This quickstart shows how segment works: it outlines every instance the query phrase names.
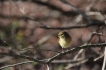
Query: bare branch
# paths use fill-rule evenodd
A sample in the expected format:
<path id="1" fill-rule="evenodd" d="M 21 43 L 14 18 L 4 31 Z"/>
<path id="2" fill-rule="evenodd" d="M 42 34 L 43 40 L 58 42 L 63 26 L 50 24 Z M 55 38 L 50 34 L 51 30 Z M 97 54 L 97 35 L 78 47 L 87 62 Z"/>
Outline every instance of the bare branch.
<path id="1" fill-rule="evenodd" d="M 14 66 L 20 65 L 28 63 L 31 63 L 35 61 L 26 61 L 24 62 L 16 63 L 11 65 L 7 65 L 2 67 L 0 67 L 0 70 L 6 68 Z"/>
<path id="2" fill-rule="evenodd" d="M 85 63 L 89 60 L 87 59 L 85 59 L 76 63 L 73 63 L 65 67 L 65 69 L 70 69 L 68 68 L 74 67 Z"/>
<path id="3" fill-rule="evenodd" d="M 106 44 L 106 43 L 101 43 L 97 44 L 90 44 L 84 45 L 74 48 L 71 49 L 63 52 L 59 53 L 56 55 L 48 59 L 49 60 L 45 63 L 49 63 L 58 57 L 64 55 L 69 54 L 75 51 L 89 47 L 104 47 Z"/>
<path id="4" fill-rule="evenodd" d="M 24 6 L 23 8 L 20 8 L 18 5 L 18 4 L 11 0 L 10 0 L 19 10 L 27 19 L 35 21 L 35 22 L 40 24 L 44 26 L 46 26 L 46 25 L 40 22 L 37 22 L 36 19 L 33 18 L 28 16 L 25 12 Z"/>
<path id="5" fill-rule="evenodd" d="M 31 57 L 22 55 L 17 54 L 13 53 L 10 53 L 0 52 L 1 55 L 5 55 L 14 57 L 15 58 L 22 58 L 31 60 L 37 62 L 44 64 L 45 62 L 38 59 L 35 59 Z"/>
<path id="6" fill-rule="evenodd" d="M 37 59 L 27 56 L 17 54 L 11 53 L 13 54 L 10 53 L 0 52 L 0 55 L 4 55 L 11 56 L 17 58 L 17 57 L 20 58 L 29 59 L 29 60 L 37 62 L 43 64 L 47 64 L 51 62 L 58 57 L 64 55 L 69 54 L 75 51 L 89 47 L 102 47 L 106 46 L 106 43 L 100 43 L 96 44 L 88 44 L 84 45 L 74 48 L 71 49 L 57 54 L 52 57 L 45 60 L 41 60 Z"/>
<path id="7" fill-rule="evenodd" d="M 62 2 L 69 5 L 72 9 L 80 14 L 86 19 L 88 19 L 86 20 L 90 23 L 93 23 L 93 21 L 83 12 L 74 6 L 70 3 L 65 0 L 59 0 Z"/>
<path id="8" fill-rule="evenodd" d="M 95 23 L 97 22 L 94 23 L 85 25 L 75 26 L 63 27 L 51 27 L 45 26 L 47 27 L 43 26 L 38 26 L 39 28 L 50 29 L 60 30 L 69 29 L 82 28 L 84 28 L 92 26 L 99 25 L 97 26 L 105 25 L 105 23 Z"/>

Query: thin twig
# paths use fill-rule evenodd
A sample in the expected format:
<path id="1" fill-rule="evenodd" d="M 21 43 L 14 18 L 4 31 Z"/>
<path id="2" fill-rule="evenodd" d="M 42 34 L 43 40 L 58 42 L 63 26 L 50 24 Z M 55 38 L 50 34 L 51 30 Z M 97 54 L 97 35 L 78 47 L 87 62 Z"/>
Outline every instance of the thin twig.
<path id="1" fill-rule="evenodd" d="M 83 12 L 74 6 L 70 3 L 65 0 L 59 0 L 62 2 L 69 5 L 72 9 L 82 15 L 90 24 L 94 22 Z"/>
<path id="2" fill-rule="evenodd" d="M 85 59 L 76 63 L 73 63 L 69 65 L 66 67 L 65 68 L 66 70 L 72 67 L 78 66 L 82 64 L 87 62 L 88 60 L 89 59 Z"/>
<path id="3" fill-rule="evenodd" d="M 50 63 L 69 63 L 78 62 L 84 60 L 83 58 L 79 58 L 75 60 L 72 59 L 68 60 L 69 59 L 65 60 L 55 60 Z"/>
<path id="4" fill-rule="evenodd" d="M 89 40 L 85 43 L 85 45 L 90 43 L 90 42 L 93 38 L 95 35 L 102 36 L 100 35 L 104 35 L 102 33 L 98 33 L 100 29 L 100 27 L 96 29 L 96 32 L 93 32 L 90 38 L 91 39 L 87 39 Z M 82 48 L 74 58 L 74 60 L 78 58 L 78 56 L 85 50 L 83 49 Z M 91 48 L 95 53 L 96 51 Z"/>
<path id="5" fill-rule="evenodd" d="M 93 61 L 97 61 L 98 60 L 104 56 L 104 54 L 102 54 L 102 55 L 94 59 Z"/>
<path id="6" fill-rule="evenodd" d="M 104 18 L 106 20 L 105 14 L 96 8 L 94 8 L 94 9 L 100 13 Z M 99 0 L 95 0 L 96 2 L 94 2 L 90 1 L 90 2 L 93 6 L 94 7 L 96 6 L 94 5 L 98 4 L 96 3 L 100 1 Z"/>
<path id="7" fill-rule="evenodd" d="M 29 63 L 35 62 L 33 61 L 26 61 L 24 62 L 16 63 L 11 65 L 7 65 L 2 67 L 0 67 L 0 70 L 10 67 L 11 67 L 24 64 Z"/>
<path id="8" fill-rule="evenodd" d="M 35 59 L 29 56 L 21 55 L 13 53 L 10 53 L 0 52 L 0 55 L 4 55 L 11 56 L 15 58 L 21 58 L 28 59 L 32 61 L 38 62 L 44 64 L 45 64 L 45 62 L 41 60 L 37 59 Z"/>
<path id="9" fill-rule="evenodd" d="M 46 25 L 40 22 L 37 22 L 36 19 L 29 17 L 25 12 L 24 8 L 20 8 L 17 3 L 16 3 L 12 0 L 10 0 L 19 10 L 27 19 L 35 21 L 35 22 L 40 24 L 46 27 Z"/>
<path id="10" fill-rule="evenodd" d="M 104 55 L 104 59 L 102 67 L 102 70 L 105 70 L 106 60 L 106 48 L 105 46 Z M 105 41 L 105 43 L 106 43 L 106 42 Z"/>

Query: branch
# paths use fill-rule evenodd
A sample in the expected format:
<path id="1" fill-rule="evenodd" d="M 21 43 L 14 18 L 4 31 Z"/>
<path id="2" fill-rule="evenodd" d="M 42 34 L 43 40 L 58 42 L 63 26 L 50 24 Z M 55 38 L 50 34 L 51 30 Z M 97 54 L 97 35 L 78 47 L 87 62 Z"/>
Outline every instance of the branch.
<path id="1" fill-rule="evenodd" d="M 28 16 L 25 12 L 24 7 L 22 8 L 19 7 L 17 3 L 14 2 L 16 1 L 10 0 L 8 1 L 12 2 L 19 10 L 27 19 L 35 21 L 35 22 L 40 24 L 44 26 L 46 26 L 46 25 L 40 22 L 37 22 L 37 20 Z"/>
<path id="2" fill-rule="evenodd" d="M 71 59 L 67 60 L 69 59 L 65 60 L 55 60 L 50 63 L 63 63 L 61 64 L 66 63 L 72 63 L 79 62 L 83 60 L 86 60 L 82 58 L 79 58 L 75 60 Z"/>
<path id="3" fill-rule="evenodd" d="M 66 70 L 67 70 L 73 67 L 78 66 L 87 62 L 89 59 L 82 59 L 84 60 L 74 63 L 73 63 L 65 67 Z"/>
<path id="4" fill-rule="evenodd" d="M 27 59 L 40 63 L 44 64 L 45 62 L 41 60 L 33 58 L 29 56 L 19 55 L 20 54 L 10 53 L 0 52 L 0 55 L 4 55 L 11 56 L 15 58 L 22 58 Z"/>
<path id="5" fill-rule="evenodd" d="M 71 8 L 75 11 L 82 15 L 90 24 L 94 22 L 83 12 L 74 6 L 70 3 L 65 0 L 59 0 L 65 4 L 68 4 L 70 7 Z"/>
<path id="6" fill-rule="evenodd" d="M 32 61 L 33 61 L 43 64 L 47 64 L 51 62 L 58 57 L 62 56 L 63 55 L 69 54 L 73 52 L 81 49 L 87 48 L 90 47 L 88 48 L 93 47 L 102 47 L 106 46 L 106 43 L 100 43 L 96 44 L 88 44 L 84 45 L 74 48 L 71 49 L 57 54 L 52 57 L 45 60 L 41 60 L 33 58 L 29 56 L 26 56 L 13 53 L 12 54 L 10 53 L 0 52 L 0 55 L 4 55 L 11 56 L 17 58 L 17 57 L 31 60 Z"/>
<path id="7" fill-rule="evenodd" d="M 101 22 L 96 22 L 94 23 L 85 25 L 75 26 L 63 27 L 54 27 L 42 26 L 38 26 L 39 28 L 50 29 L 60 30 L 69 29 L 82 28 L 84 28 L 97 25 L 99 26 L 104 25 L 106 24 L 103 22 L 99 23 Z"/>
<path id="8" fill-rule="evenodd" d="M 64 0 L 59 0 L 62 2 L 66 4 L 70 5 L 71 8 L 76 11 L 80 14 L 86 19 L 87 19 L 90 24 L 81 26 L 77 26 L 63 27 L 50 27 L 41 22 L 39 22 L 35 19 L 28 16 L 25 12 L 24 7 L 22 8 L 19 7 L 18 4 L 11 0 L 10 0 L 19 10 L 27 19 L 34 21 L 37 23 L 41 24 L 43 26 L 38 26 L 39 28 L 50 29 L 54 29 L 58 30 L 69 29 L 80 28 L 84 28 L 97 25 L 105 25 L 105 23 L 103 22 L 97 22 L 93 21 L 83 12 L 78 9 L 68 2 Z"/>
<path id="9" fill-rule="evenodd" d="M 0 67 L 0 70 L 4 69 L 5 68 L 11 67 L 24 64 L 29 63 L 35 62 L 33 61 L 26 61 L 24 62 L 16 63 L 11 65 L 7 65 L 2 67 Z"/>
<path id="10" fill-rule="evenodd" d="M 89 47 L 89 48 L 92 47 L 102 47 L 106 46 L 106 43 L 100 43 L 96 44 L 90 44 L 84 45 L 74 48 L 71 49 L 63 52 L 59 53 L 56 55 L 48 59 L 49 60 L 45 63 L 49 63 L 58 57 L 64 55 L 69 54 L 75 51 Z"/>

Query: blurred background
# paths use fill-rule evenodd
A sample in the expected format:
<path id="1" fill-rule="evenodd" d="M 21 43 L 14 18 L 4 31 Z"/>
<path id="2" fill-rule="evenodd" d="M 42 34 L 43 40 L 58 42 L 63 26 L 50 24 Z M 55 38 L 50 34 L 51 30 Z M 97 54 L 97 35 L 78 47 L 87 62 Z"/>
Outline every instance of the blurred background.
<path id="1" fill-rule="evenodd" d="M 80 28 L 62 29 L 48 29 L 44 27 L 55 27 L 53 28 L 64 27 L 77 26 L 81 26 L 89 24 L 89 22 L 84 18 L 83 18 L 81 14 L 78 14 L 78 12 L 73 10 L 70 6 L 63 3 L 62 1 L 58 0 L 7 0 L 1 0 L 0 3 L 0 47 L 0 52 L 9 52 L 9 48 L 11 48 L 15 50 L 17 49 L 19 50 L 26 49 L 26 51 L 23 53 L 24 55 L 40 59 L 46 59 L 51 57 L 57 54 L 56 50 L 57 51 L 61 53 L 62 49 L 58 42 L 58 34 L 61 30 L 65 30 L 66 31 L 71 35 L 73 40 L 71 45 L 68 49 L 74 48 L 84 44 L 87 43 L 93 44 L 98 43 L 104 43 L 106 39 L 106 35 L 105 37 L 106 31 L 106 26 L 102 25 L 101 25 L 104 21 L 105 23 L 106 7 L 106 1 L 104 0 L 66 0 L 73 5 L 77 8 L 84 12 L 90 19 L 96 22 L 100 23 L 100 25 L 95 25 L 87 27 Z M 50 70 L 101 70 L 103 61 L 103 57 L 102 57 L 95 61 L 92 60 L 103 55 L 104 48 L 87 48 L 75 59 L 74 59 L 76 55 L 77 55 L 79 51 L 74 52 L 70 54 L 64 55 L 58 58 L 56 58 L 54 62 L 50 63 L 49 68 L 50 66 Z M 11 67 L 4 68 L 3 70 L 47 70 L 47 69 L 46 65 L 40 64 L 36 62 L 32 62 L 34 63 L 28 63 Z M 0 55 L 0 67 L 7 66 L 5 65 L 10 65 L 23 62 L 24 61 L 28 61 L 27 59 L 17 58 L 13 58 L 9 56 L 4 56 Z M 92 36 L 94 32 L 96 32 L 93 37 Z M 33 48 L 31 49 L 27 49 L 25 48 Z M 15 51 L 18 52 L 20 51 Z"/>

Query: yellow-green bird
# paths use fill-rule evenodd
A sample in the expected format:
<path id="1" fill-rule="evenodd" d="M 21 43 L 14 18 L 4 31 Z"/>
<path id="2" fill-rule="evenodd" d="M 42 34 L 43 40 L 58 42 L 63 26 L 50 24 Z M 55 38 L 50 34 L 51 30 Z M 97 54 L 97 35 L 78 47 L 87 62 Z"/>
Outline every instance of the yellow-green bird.
<path id="1" fill-rule="evenodd" d="M 66 32 L 64 31 L 62 31 L 58 33 L 59 41 L 60 46 L 63 48 L 67 48 L 71 45 L 72 39 L 70 35 Z"/>

